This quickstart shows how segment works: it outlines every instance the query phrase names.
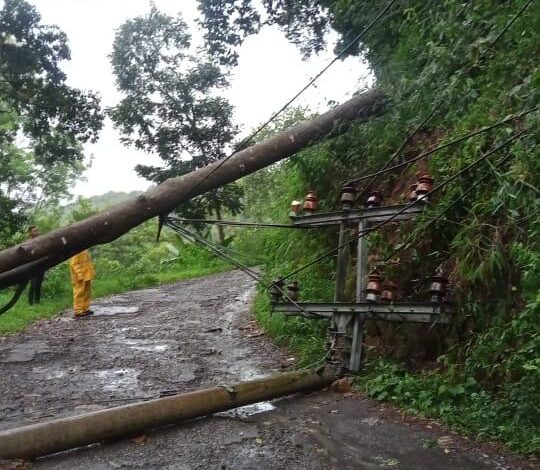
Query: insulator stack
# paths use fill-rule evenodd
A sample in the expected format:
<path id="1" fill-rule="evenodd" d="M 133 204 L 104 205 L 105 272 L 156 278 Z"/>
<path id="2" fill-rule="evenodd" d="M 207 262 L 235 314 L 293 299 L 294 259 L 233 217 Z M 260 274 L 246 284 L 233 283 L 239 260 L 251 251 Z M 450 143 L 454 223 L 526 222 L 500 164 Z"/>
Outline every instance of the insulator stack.
<path id="1" fill-rule="evenodd" d="M 306 215 L 310 215 L 312 214 L 317 210 L 318 206 L 318 198 L 315 191 L 313 190 L 309 190 L 304 202 L 303 207 L 303 211 Z"/>
<path id="2" fill-rule="evenodd" d="M 377 190 L 372 190 L 368 195 L 368 197 L 365 203 L 365 207 L 367 208 L 371 208 L 378 207 L 381 205 L 382 201 L 382 195 L 381 191 Z"/>
<path id="3" fill-rule="evenodd" d="M 387 302 L 387 303 L 396 301 L 398 298 L 397 292 L 398 288 L 397 284 L 389 281 L 384 284 L 383 289 L 381 293 L 380 300 L 383 302 Z"/>
<path id="4" fill-rule="evenodd" d="M 437 274 L 432 277 L 432 281 L 429 290 L 431 297 L 431 303 L 437 304 L 443 301 L 447 293 L 448 283 L 448 278 L 441 274 Z"/>
<path id="5" fill-rule="evenodd" d="M 418 179 L 416 190 L 417 200 L 426 203 L 428 202 L 428 194 L 432 189 L 434 180 L 427 171 L 426 173 L 419 174 Z"/>
<path id="6" fill-rule="evenodd" d="M 381 284 L 382 282 L 382 277 L 376 270 L 368 275 L 368 280 L 366 288 L 366 300 L 370 302 L 376 302 L 381 294 L 382 288 Z"/>
<path id="7" fill-rule="evenodd" d="M 278 280 L 273 281 L 268 290 L 270 294 L 272 303 L 276 303 L 280 301 L 282 299 L 283 293 L 284 282 L 282 280 L 278 279 Z"/>
<path id="8" fill-rule="evenodd" d="M 289 301 L 295 301 L 295 302 L 299 300 L 299 286 L 297 281 L 293 282 L 287 286 L 287 296 L 286 300 Z"/>
<path id="9" fill-rule="evenodd" d="M 341 195 L 342 210 L 346 211 L 350 211 L 352 209 L 355 199 L 356 195 L 356 191 L 355 187 L 350 185 L 345 185 L 342 190 Z"/>
<path id="10" fill-rule="evenodd" d="M 294 200 L 291 203 L 289 216 L 292 217 L 298 216 L 299 212 L 301 211 L 302 205 L 300 201 Z"/>

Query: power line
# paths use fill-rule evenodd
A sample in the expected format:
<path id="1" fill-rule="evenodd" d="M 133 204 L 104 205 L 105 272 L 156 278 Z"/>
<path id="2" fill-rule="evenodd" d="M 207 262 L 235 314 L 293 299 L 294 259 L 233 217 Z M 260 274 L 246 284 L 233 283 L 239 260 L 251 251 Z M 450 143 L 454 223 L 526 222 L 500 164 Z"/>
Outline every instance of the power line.
<path id="1" fill-rule="evenodd" d="M 432 110 L 416 128 L 403 140 L 401 144 L 398 148 L 387 161 L 383 166 L 381 172 L 385 170 L 397 157 L 414 136 L 426 125 L 440 108 L 444 102 L 441 99 Z M 358 195 L 356 199 L 360 201 L 362 197 L 368 190 L 375 181 L 377 177 L 376 175 L 373 175 L 371 179 L 363 189 Z M 348 181 L 346 184 L 352 184 L 361 181 L 365 177 L 361 177 L 356 179 Z"/>
<path id="2" fill-rule="evenodd" d="M 357 44 L 360 39 L 372 28 L 397 0 L 390 0 L 374 19 L 333 59 L 313 78 L 298 92 L 284 105 L 253 133 L 249 136 L 242 140 L 238 146 L 238 150 L 233 151 L 226 157 L 219 162 L 217 166 L 192 187 L 189 193 L 193 192 L 201 184 L 213 174 L 234 155 L 238 151 L 243 149 L 246 144 L 250 141 L 271 123 L 315 82 L 321 76 L 353 47 Z"/>
<path id="3" fill-rule="evenodd" d="M 381 11 L 367 27 L 355 37 L 351 43 L 311 80 L 301 90 L 273 115 L 251 135 L 240 143 L 239 150 L 250 140 L 257 135 L 275 119 L 293 102 L 338 60 L 352 48 L 368 30 L 377 23 L 377 22 L 395 2 L 395 0 L 391 0 Z M 388 165 L 395 159 L 411 139 L 435 114 L 444 102 L 444 97 L 436 105 L 421 123 L 406 138 L 383 167 L 383 170 L 375 174 L 368 176 L 373 179 L 364 189 L 359 197 L 361 197 L 373 182 L 379 174 L 395 169 L 397 166 L 387 169 Z M 484 57 L 487 53 L 532 2 L 532 0 L 529 0 L 508 23 L 478 58 L 466 69 L 462 69 L 460 74 L 471 68 Z M 508 119 L 490 128 L 480 130 L 446 145 L 433 150 L 430 153 L 426 152 L 417 158 L 417 160 L 448 146 L 456 144 L 466 139 L 509 121 Z M 216 167 L 198 182 L 194 186 L 190 191 L 194 190 L 214 173 L 227 161 L 233 156 L 235 152 L 233 152 L 219 163 Z M 357 182 L 367 177 L 364 177 L 350 182 Z M 405 164 L 409 164 L 416 160 L 413 159 Z M 332 255 L 335 251 L 336 250 L 332 250 Z M 447 92 L 451 90 L 452 85 Z"/>
<path id="4" fill-rule="evenodd" d="M 378 14 L 357 36 L 312 79 L 298 92 L 251 135 L 240 144 L 240 147 L 256 136 L 274 120 L 300 96 L 332 66 L 355 46 L 359 41 L 379 20 L 397 0 L 391 0 Z"/>
<path id="5" fill-rule="evenodd" d="M 381 171 L 376 174 L 370 175 L 372 178 L 357 197 L 358 200 L 363 196 L 375 181 L 378 175 L 383 173 L 382 170 L 385 170 L 397 157 L 414 136 L 428 123 L 444 103 L 452 89 L 458 81 L 459 77 L 470 70 L 478 63 L 482 60 L 491 49 L 509 29 L 514 23 L 523 13 L 534 0 L 528 0 L 508 22 L 505 26 L 487 47 L 480 56 L 476 59 L 466 68 L 459 71 L 456 80 L 449 85 L 445 91 L 445 96 L 439 100 L 430 112 L 424 119 L 404 140 L 399 147 L 384 164 Z M 346 184 L 353 184 L 367 178 L 361 176 L 360 178 L 349 180 Z M 460 15 L 466 8 L 467 4 L 459 12 Z"/>
<path id="6" fill-rule="evenodd" d="M 196 224 L 207 224 L 225 226 L 241 227 L 254 228 L 273 228 L 296 229 L 310 229 L 310 227 L 292 225 L 288 224 L 282 224 L 260 223 L 251 222 L 229 221 L 210 219 L 193 219 L 174 217 L 169 216 L 170 219 L 179 222 L 183 223 Z"/>
<path id="7" fill-rule="evenodd" d="M 232 264 L 244 272 L 253 279 L 267 289 L 271 286 L 265 282 L 264 278 L 244 264 L 231 256 L 224 253 L 221 249 L 202 237 L 181 226 L 172 219 L 170 218 L 166 218 L 163 223 L 168 226 L 189 240 L 202 246 L 224 260 Z M 295 306 L 304 318 L 319 318 L 320 316 L 314 313 L 307 311 L 294 300 L 277 284 L 272 284 L 283 296 L 286 299 Z"/>
<path id="8" fill-rule="evenodd" d="M 411 159 L 391 167 L 388 167 L 377 172 L 361 177 L 356 180 L 358 182 L 370 178 L 375 178 L 382 174 L 387 173 L 411 164 L 428 156 L 439 151 L 462 142 L 477 135 L 484 133 L 505 124 L 510 121 L 517 119 L 538 110 L 539 109 L 535 107 L 517 114 L 512 115 L 492 125 L 484 127 L 475 131 L 471 132 L 428 151 L 426 151 Z"/>
<path id="9" fill-rule="evenodd" d="M 420 203 L 422 200 L 418 200 L 406 205 L 400 210 L 384 221 L 370 228 L 364 230 L 346 243 L 340 245 L 320 255 L 308 263 L 292 271 L 285 276 L 279 279 L 284 280 L 331 256 L 342 248 L 346 246 L 352 241 L 357 240 L 377 230 L 393 221 L 400 215 L 412 207 Z M 491 155 L 523 136 L 527 130 L 523 130 L 509 138 L 464 168 L 435 187 L 424 196 L 428 197 L 432 194 L 453 181 L 467 171 L 485 160 Z"/>
<path id="10" fill-rule="evenodd" d="M 486 173 L 472 184 L 455 200 L 441 211 L 420 229 L 424 232 L 459 203 L 478 186 L 490 177 L 491 173 Z M 383 261 L 383 264 L 387 262 L 400 252 L 412 245 L 414 246 L 417 242 L 415 239 L 417 231 L 413 231 L 407 238 L 407 239 L 388 255 Z M 510 154 L 495 163 L 495 167 L 501 167 L 513 156 Z"/>

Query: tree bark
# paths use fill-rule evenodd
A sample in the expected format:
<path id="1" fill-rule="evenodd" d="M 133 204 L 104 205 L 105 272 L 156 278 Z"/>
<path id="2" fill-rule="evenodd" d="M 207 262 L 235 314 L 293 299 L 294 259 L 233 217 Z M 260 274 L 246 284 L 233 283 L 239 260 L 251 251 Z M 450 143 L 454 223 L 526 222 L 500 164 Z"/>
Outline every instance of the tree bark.
<path id="1" fill-rule="evenodd" d="M 292 156 L 300 150 L 327 138 L 342 134 L 354 120 L 365 120 L 383 112 L 385 101 L 382 91 L 375 89 L 359 95 L 319 116 L 299 124 L 279 134 L 238 152 L 225 161 L 221 160 L 205 167 L 179 177 L 172 178 L 132 200 L 112 207 L 98 214 L 68 226 L 60 228 L 0 252 L 0 288 L 15 284 L 19 281 L 8 272 L 20 267 L 17 272 L 29 277 L 35 269 L 40 269 L 44 265 L 40 261 L 47 257 L 49 261 L 54 258 L 56 264 L 68 258 L 73 254 L 95 245 L 111 242 L 143 222 L 160 214 L 171 212 L 177 205 L 196 196 L 234 181 L 285 158 Z M 31 268 L 24 265 L 38 261 Z"/>

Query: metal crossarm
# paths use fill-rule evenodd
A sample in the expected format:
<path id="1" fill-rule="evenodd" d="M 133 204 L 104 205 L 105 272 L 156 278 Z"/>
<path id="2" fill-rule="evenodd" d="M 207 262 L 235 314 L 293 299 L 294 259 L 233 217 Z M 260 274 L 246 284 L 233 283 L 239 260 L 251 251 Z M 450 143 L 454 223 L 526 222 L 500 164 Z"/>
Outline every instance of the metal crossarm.
<path id="1" fill-rule="evenodd" d="M 450 318 L 449 314 L 452 309 L 451 305 L 447 303 L 439 304 L 403 302 L 387 304 L 366 302 L 352 303 L 309 303 L 299 302 L 298 304 L 308 311 L 318 314 L 322 318 L 326 318 L 330 319 L 336 314 L 349 314 L 360 317 L 364 320 L 397 321 L 402 322 L 425 323 L 450 323 Z M 289 303 L 274 303 L 272 306 L 274 311 L 293 315 L 298 314 L 298 309 L 293 305 Z"/>
<path id="2" fill-rule="evenodd" d="M 365 328 L 365 320 L 409 323 L 450 324 L 451 305 L 444 303 L 410 302 L 393 302 L 389 303 L 366 301 L 365 281 L 368 274 L 368 248 L 365 234 L 377 229 L 385 223 L 413 219 L 427 206 L 424 202 L 357 209 L 352 209 L 323 213 L 314 213 L 291 217 L 292 227 L 307 228 L 339 225 L 340 229 L 337 255 L 334 303 L 299 303 L 295 305 L 283 302 L 272 302 L 273 311 L 290 316 L 298 315 L 299 307 L 311 313 L 313 318 L 330 319 L 329 334 L 329 362 L 348 371 L 359 371 L 362 365 Z M 354 303 L 348 303 L 346 288 L 347 273 L 351 259 L 351 244 L 352 240 L 357 240 L 356 273 L 356 294 Z M 360 235 L 352 238 L 355 228 Z"/>
<path id="3" fill-rule="evenodd" d="M 417 205 L 409 207 L 397 216 L 394 215 L 404 209 L 408 205 L 393 205 L 391 206 L 357 209 L 353 209 L 349 211 L 338 211 L 297 216 L 292 216 L 291 219 L 293 226 L 318 226 L 337 225 L 344 223 L 364 221 L 368 223 L 377 223 L 384 222 L 391 218 L 396 221 L 411 219 L 423 211 L 423 206 Z"/>

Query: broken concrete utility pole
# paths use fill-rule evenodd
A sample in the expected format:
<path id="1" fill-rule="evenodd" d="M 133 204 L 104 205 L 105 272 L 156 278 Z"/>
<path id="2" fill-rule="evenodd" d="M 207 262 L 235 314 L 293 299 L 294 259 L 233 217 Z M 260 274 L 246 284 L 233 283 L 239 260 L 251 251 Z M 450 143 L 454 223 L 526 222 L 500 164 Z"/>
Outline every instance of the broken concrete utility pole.
<path id="1" fill-rule="evenodd" d="M 318 390 L 326 387 L 336 378 L 331 368 L 326 367 L 316 371 L 307 370 L 278 374 L 272 377 L 244 382 L 229 386 L 222 386 L 154 400 L 107 409 L 82 415 L 50 421 L 4 431 L 0 431 L 0 459 L 30 459 L 110 439 L 135 435 L 151 428 L 175 423 L 246 405 L 297 393 Z"/>
<path id="2" fill-rule="evenodd" d="M 372 90 L 359 95 L 319 116 L 299 124 L 277 135 L 237 152 L 230 158 L 225 161 L 221 160 L 205 167 L 176 178 L 172 178 L 134 199 L 117 205 L 98 214 L 76 223 L 56 230 L 0 252 L 0 288 L 20 283 L 28 279 L 33 272 L 56 265 L 76 253 L 95 245 L 111 242 L 131 229 L 149 219 L 174 210 L 179 204 L 208 191 L 218 188 L 294 154 L 304 148 L 327 138 L 343 133 L 353 121 L 367 119 L 382 112 L 385 100 L 382 91 Z"/>

